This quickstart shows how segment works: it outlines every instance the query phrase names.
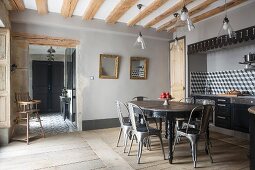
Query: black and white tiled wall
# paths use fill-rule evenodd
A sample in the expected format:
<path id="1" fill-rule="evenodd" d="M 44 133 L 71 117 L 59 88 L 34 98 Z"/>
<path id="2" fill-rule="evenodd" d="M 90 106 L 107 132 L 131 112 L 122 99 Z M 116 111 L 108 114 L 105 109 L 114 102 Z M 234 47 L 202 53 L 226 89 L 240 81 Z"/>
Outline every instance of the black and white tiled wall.
<path id="1" fill-rule="evenodd" d="M 206 93 L 205 92 L 205 88 L 209 89 L 210 93 L 212 94 L 216 94 L 225 93 L 228 91 L 235 89 L 235 90 L 244 91 L 248 91 L 250 94 L 255 95 L 255 70 L 232 70 L 234 71 L 230 71 L 208 72 L 191 72 L 190 75 L 190 88 L 191 94 L 197 93 L 202 94 Z"/>

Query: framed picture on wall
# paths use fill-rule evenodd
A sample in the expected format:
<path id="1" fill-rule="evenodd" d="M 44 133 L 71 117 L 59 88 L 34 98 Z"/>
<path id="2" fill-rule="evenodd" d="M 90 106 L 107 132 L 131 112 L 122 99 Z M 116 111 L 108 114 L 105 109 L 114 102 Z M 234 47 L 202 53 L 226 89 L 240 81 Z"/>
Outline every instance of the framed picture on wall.
<path id="1" fill-rule="evenodd" d="M 130 57 L 130 79 L 138 79 L 142 80 L 147 79 L 148 60 L 147 58 L 143 57 Z"/>

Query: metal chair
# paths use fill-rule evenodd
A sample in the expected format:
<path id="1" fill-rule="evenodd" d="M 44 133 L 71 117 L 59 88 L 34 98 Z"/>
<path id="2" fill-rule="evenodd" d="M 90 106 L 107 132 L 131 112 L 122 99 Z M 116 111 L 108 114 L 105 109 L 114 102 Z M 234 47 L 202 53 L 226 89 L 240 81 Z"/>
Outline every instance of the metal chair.
<path id="1" fill-rule="evenodd" d="M 132 129 L 132 127 L 129 116 L 130 116 L 129 113 L 127 106 L 123 103 L 119 101 L 116 101 L 118 115 L 121 127 L 120 125 L 120 131 L 118 139 L 117 146 L 117 148 L 122 134 L 123 132 L 124 149 L 124 153 L 125 153 L 127 145 L 129 135 L 130 136 L 132 135 L 130 134 Z M 128 117 L 124 117 L 125 114 Z"/>
<path id="2" fill-rule="evenodd" d="M 146 112 L 145 115 L 146 121 L 150 121 L 148 122 L 153 121 L 154 122 L 158 130 L 158 126 L 157 119 L 159 118 L 155 117 L 154 118 L 154 113 L 152 112 Z M 142 96 L 137 96 L 131 99 L 133 100 L 140 101 L 145 101 L 143 100 L 148 99 L 148 97 Z M 162 123 L 160 120 L 160 131 L 161 129 Z M 140 121 L 141 124 L 144 124 L 143 121 Z M 140 115 L 139 116 L 140 118 Z"/>
<path id="3" fill-rule="evenodd" d="M 136 138 L 138 142 L 138 150 L 137 155 L 138 159 L 138 163 L 139 165 L 142 153 L 143 144 L 149 141 L 150 136 L 155 136 L 159 137 L 162 150 L 164 158 L 165 160 L 165 155 L 164 151 L 162 138 L 161 133 L 161 131 L 155 128 L 150 128 L 145 120 L 145 116 L 144 113 L 140 107 L 134 104 L 130 103 L 128 103 L 128 106 L 130 114 L 130 118 L 132 125 L 133 128 L 132 133 L 131 143 L 128 154 L 129 156 L 131 150 L 134 138 Z M 134 116 L 137 114 L 141 114 L 143 119 L 145 123 L 145 126 L 142 127 L 136 124 L 136 118 L 138 117 Z"/>
<path id="4" fill-rule="evenodd" d="M 143 101 L 145 99 L 149 99 L 147 97 L 143 96 L 135 96 L 137 97 L 133 97 L 132 100 L 141 101 Z"/>
<path id="5" fill-rule="evenodd" d="M 195 169 L 196 168 L 197 156 L 197 144 L 199 140 L 200 137 L 204 135 L 205 139 L 205 145 L 212 163 L 213 163 L 213 161 L 210 150 L 209 143 L 207 136 L 207 131 L 209 123 L 210 114 L 214 113 L 213 112 L 213 108 L 212 105 L 206 105 L 202 106 L 198 106 L 194 108 L 191 112 L 188 122 L 188 125 L 184 128 L 179 129 L 177 130 L 173 148 L 173 152 L 174 152 L 177 141 L 179 137 L 179 136 L 186 137 L 190 142 L 192 150 L 192 156 L 194 164 Z M 200 127 L 198 128 L 193 128 L 189 126 L 192 119 L 193 113 L 197 111 L 202 108 L 202 112 L 201 116 Z"/>

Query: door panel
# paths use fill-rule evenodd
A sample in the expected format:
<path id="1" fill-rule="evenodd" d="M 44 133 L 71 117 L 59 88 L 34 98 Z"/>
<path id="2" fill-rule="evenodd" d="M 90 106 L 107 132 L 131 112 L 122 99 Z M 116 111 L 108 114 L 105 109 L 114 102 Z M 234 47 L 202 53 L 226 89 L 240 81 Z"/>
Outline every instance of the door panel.
<path id="1" fill-rule="evenodd" d="M 5 128 L 10 127 L 10 33 L 8 29 L 0 29 L 0 128 Z"/>
<path id="2" fill-rule="evenodd" d="M 32 64 L 33 70 L 33 97 L 34 99 L 38 99 L 42 101 L 40 108 L 41 112 L 59 112 L 60 110 L 59 96 L 61 95 L 61 91 L 64 85 L 64 64 L 63 62 L 59 62 L 53 61 L 55 62 L 43 61 L 33 61 L 33 66 Z"/>
<path id="3" fill-rule="evenodd" d="M 178 42 L 171 42 L 170 45 L 170 79 L 171 91 L 171 95 L 176 99 L 174 100 L 178 101 L 185 97 L 185 44 L 184 37 L 183 39 L 179 39 Z"/>
<path id="4" fill-rule="evenodd" d="M 64 86 L 64 63 L 62 62 L 53 62 L 52 65 L 52 111 L 55 112 L 59 112 L 60 104 L 59 96 L 61 96 L 62 90 Z"/>

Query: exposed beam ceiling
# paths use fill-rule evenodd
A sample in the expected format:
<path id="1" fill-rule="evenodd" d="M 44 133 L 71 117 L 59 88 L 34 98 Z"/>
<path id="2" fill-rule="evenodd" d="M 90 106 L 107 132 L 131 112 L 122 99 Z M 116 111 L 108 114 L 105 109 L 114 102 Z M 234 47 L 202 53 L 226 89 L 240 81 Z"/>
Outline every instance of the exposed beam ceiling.
<path id="1" fill-rule="evenodd" d="M 94 18 L 92 17 L 94 17 L 96 13 L 104 2 L 104 0 L 90 0 L 90 2 L 83 16 L 84 21 L 85 20 L 90 20 Z"/>
<path id="2" fill-rule="evenodd" d="M 37 11 L 38 9 L 38 14 L 43 15 L 47 14 L 48 12 L 48 5 L 47 0 L 34 0 L 36 1 Z"/>
<path id="3" fill-rule="evenodd" d="M 72 17 L 74 10 L 75 9 L 78 2 L 78 0 L 64 0 L 62 6 L 61 11 L 61 15 L 65 17 L 65 18 L 70 17 Z"/>
<path id="4" fill-rule="evenodd" d="M 154 0 L 152 3 L 143 10 L 135 17 L 128 21 L 127 25 L 129 26 L 133 26 L 141 20 L 147 16 L 160 7 L 168 1 L 169 0 Z"/>
<path id="5" fill-rule="evenodd" d="M 117 22 L 119 18 L 129 10 L 132 6 L 136 4 L 139 0 L 121 0 L 115 7 L 111 13 L 110 13 L 106 19 L 106 22 L 109 23 L 113 24 Z"/>
<path id="6" fill-rule="evenodd" d="M 155 18 L 148 23 L 143 27 L 148 28 L 156 24 L 167 17 L 173 14 L 179 10 L 183 8 L 184 3 L 183 0 L 179 0 L 179 2 L 175 4 L 175 5 L 171 7 L 160 15 Z M 196 0 L 186 0 L 185 3 L 186 5 Z"/>
<path id="7" fill-rule="evenodd" d="M 190 17 L 198 13 L 206 8 L 213 3 L 219 0 L 207 0 L 205 1 L 191 9 L 190 11 L 189 9 L 189 15 Z M 157 31 L 162 31 L 172 26 L 176 23 L 176 18 L 173 19 L 165 23 L 158 28 Z"/>
<path id="8" fill-rule="evenodd" d="M 224 11 L 225 11 L 225 5 L 224 5 L 217 7 L 209 11 L 197 16 L 193 18 L 192 17 L 192 22 L 195 23 L 199 22 L 213 16 L 218 14 Z M 242 3 L 247 2 L 247 0 L 233 0 L 227 3 L 226 4 L 226 9 L 229 9 L 241 4 Z M 170 28 L 169 27 L 168 32 L 174 32 L 176 30 L 173 26 L 173 28 Z"/>
<path id="9" fill-rule="evenodd" d="M 22 11 L 26 10 L 25 9 L 25 6 L 23 0 L 9 0 L 9 4 L 8 1 L 4 1 L 6 5 L 7 8 L 10 8 L 11 6 L 11 10 Z"/>

